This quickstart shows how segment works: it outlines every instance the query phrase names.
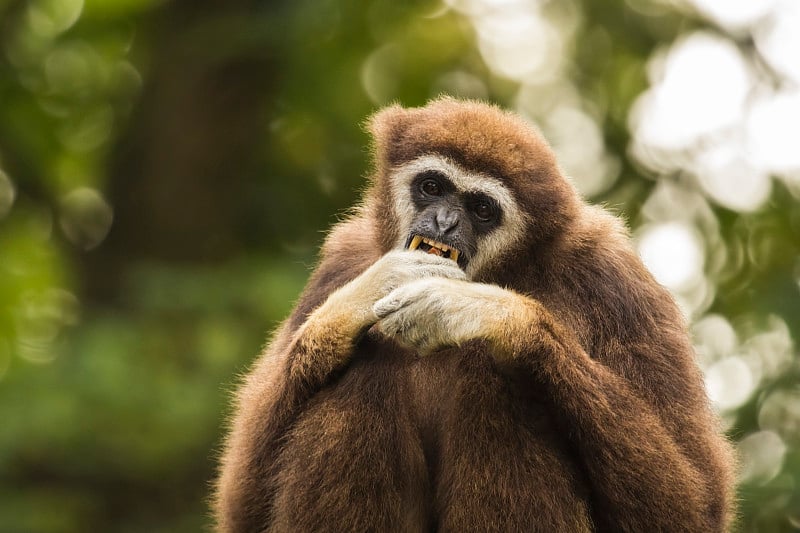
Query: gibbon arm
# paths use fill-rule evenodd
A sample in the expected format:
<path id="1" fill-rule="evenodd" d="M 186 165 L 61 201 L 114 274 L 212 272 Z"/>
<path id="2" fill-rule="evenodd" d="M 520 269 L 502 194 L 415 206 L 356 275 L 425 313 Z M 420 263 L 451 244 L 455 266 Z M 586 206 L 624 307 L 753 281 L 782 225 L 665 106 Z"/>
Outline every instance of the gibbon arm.
<path id="1" fill-rule="evenodd" d="M 457 345 L 476 338 L 488 341 L 500 363 L 512 365 L 532 374 L 536 386 L 544 387 L 551 401 L 555 419 L 563 426 L 584 464 L 598 503 L 595 516 L 603 521 L 600 530 L 635 532 L 650 531 L 720 532 L 725 530 L 726 497 L 709 479 L 718 465 L 704 465 L 702 472 L 681 446 L 692 439 L 677 440 L 682 430 L 707 433 L 693 438 L 703 446 L 715 446 L 710 427 L 694 427 L 683 420 L 664 421 L 652 404 L 641 397 L 625 378 L 587 354 L 572 333 L 565 328 L 537 301 L 493 285 L 457 281 L 429 279 L 407 284 L 374 305 L 381 331 L 403 344 L 428 352 L 445 345 Z M 654 389 L 650 391 L 654 398 L 680 396 L 683 390 L 671 391 Z M 667 368 L 637 368 L 641 375 L 671 370 Z M 631 356 L 632 365 L 648 365 L 647 359 Z M 705 405 L 689 405 L 688 409 L 705 410 Z M 706 450 L 696 454 L 702 457 L 714 454 Z M 671 383 L 682 383 L 679 377 Z"/>
<path id="2" fill-rule="evenodd" d="M 332 292 L 325 299 L 325 291 L 342 276 L 343 264 L 335 259 L 323 262 L 303 296 L 298 310 L 309 304 L 308 300 L 324 300 L 295 331 L 291 331 L 291 320 L 279 331 L 273 343 L 259 361 L 239 394 L 237 414 L 222 462 L 221 474 L 217 489 L 216 510 L 219 530 L 225 532 L 260 531 L 269 523 L 282 440 L 305 408 L 308 401 L 348 363 L 359 337 L 378 320 L 371 308 L 375 302 L 403 283 L 428 276 L 463 279 L 465 274 L 451 261 L 430 255 L 402 251 L 388 253 L 355 278 Z"/>

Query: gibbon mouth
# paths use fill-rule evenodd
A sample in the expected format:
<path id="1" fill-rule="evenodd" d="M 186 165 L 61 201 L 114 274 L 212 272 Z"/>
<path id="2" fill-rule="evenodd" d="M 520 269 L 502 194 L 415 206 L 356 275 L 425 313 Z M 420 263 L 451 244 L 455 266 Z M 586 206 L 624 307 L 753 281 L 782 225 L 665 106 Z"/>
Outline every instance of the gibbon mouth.
<path id="1" fill-rule="evenodd" d="M 431 254 L 450 259 L 461 265 L 458 258 L 465 259 L 461 251 L 453 247 L 432 239 L 414 233 L 409 240 L 406 246 L 408 250 L 419 250 Z"/>

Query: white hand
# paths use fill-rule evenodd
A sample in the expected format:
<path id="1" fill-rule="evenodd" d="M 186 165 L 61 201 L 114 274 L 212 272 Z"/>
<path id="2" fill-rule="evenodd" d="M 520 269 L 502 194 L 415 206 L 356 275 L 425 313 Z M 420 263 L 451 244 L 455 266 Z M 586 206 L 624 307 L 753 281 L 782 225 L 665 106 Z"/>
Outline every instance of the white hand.
<path id="1" fill-rule="evenodd" d="M 469 340 L 479 338 L 489 338 L 508 317 L 513 308 L 518 295 L 493 285 L 441 278 L 429 278 L 411 282 L 396 289 L 373 305 L 374 314 L 380 319 L 379 326 L 383 333 L 394 338 L 401 344 L 415 348 L 424 354 L 441 347 L 457 345 Z"/>

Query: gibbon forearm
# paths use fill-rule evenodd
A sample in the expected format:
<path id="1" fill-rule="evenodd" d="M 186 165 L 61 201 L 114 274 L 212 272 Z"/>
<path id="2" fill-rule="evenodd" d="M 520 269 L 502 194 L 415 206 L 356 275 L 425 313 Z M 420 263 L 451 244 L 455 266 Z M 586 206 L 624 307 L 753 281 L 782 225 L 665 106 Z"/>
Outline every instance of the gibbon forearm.
<path id="1" fill-rule="evenodd" d="M 570 437 L 579 453 L 597 496 L 605 526 L 615 531 L 724 531 L 726 524 L 720 522 L 720 513 L 715 511 L 718 500 L 705 475 L 688 458 L 651 405 L 641 398 L 625 380 L 603 364 L 589 357 L 574 338 L 538 305 L 534 305 L 536 318 L 527 335 L 516 335 L 506 348 L 514 345 L 512 359 L 528 368 L 547 389 L 557 419 L 571 430 Z M 661 391 L 654 391 L 654 396 L 664 396 Z"/>
<path id="2" fill-rule="evenodd" d="M 288 343 L 278 336 L 274 344 L 241 394 L 240 404 L 247 407 L 239 413 L 223 459 L 223 474 L 218 484 L 216 510 L 219 532 L 231 533 L 260 531 L 269 523 L 276 479 L 280 470 L 278 458 L 281 452 L 281 441 L 304 410 L 309 399 L 325 384 L 336 369 L 347 361 L 352 350 L 353 338 L 347 338 L 348 327 L 344 323 L 336 335 L 325 337 L 320 335 L 330 335 L 331 321 L 312 316 Z M 232 457 L 249 459 L 235 463 Z M 350 326 L 349 331 L 357 331 L 356 327 Z"/>
<path id="3" fill-rule="evenodd" d="M 257 367 L 240 395 L 241 409 L 226 448 L 226 456 L 223 460 L 223 473 L 218 488 L 217 511 L 221 532 L 261 531 L 270 521 L 276 480 L 281 468 L 279 459 L 285 437 L 313 397 L 349 362 L 358 339 L 378 319 L 371 307 L 375 301 L 408 280 L 433 276 L 461 279 L 465 275 L 453 262 L 442 258 L 409 252 L 394 252 L 384 256 L 350 281 L 336 279 L 338 262 L 334 260 L 325 261 L 315 274 L 294 314 Z M 301 309 L 308 308 L 310 298 L 320 298 L 320 285 L 331 291 L 292 334 L 289 330 Z M 232 463 L 227 457 L 247 457 L 247 462 Z"/>
<path id="4" fill-rule="evenodd" d="M 619 531 L 721 531 L 721 525 L 709 523 L 711 502 L 698 497 L 707 492 L 704 479 L 683 453 L 649 405 L 637 397 L 622 379 L 584 355 L 564 352 L 556 356 L 560 358 L 579 356 L 552 373 L 548 382 L 552 386 L 553 402 L 557 411 L 567 416 L 575 433 L 575 441 L 594 487 L 607 510 L 604 514 L 612 528 Z"/>
<path id="5" fill-rule="evenodd" d="M 342 288 L 352 282 L 353 277 L 366 267 L 337 268 L 339 261 L 324 260 L 313 276 L 291 316 L 282 326 L 257 362 L 237 395 L 237 413 L 225 446 L 216 493 L 215 510 L 219 532 L 224 533 L 262 531 L 270 522 L 277 476 L 280 472 L 279 459 L 284 438 L 315 392 L 327 381 L 333 368 L 348 361 L 353 342 L 347 332 L 357 331 L 360 326 L 353 321 L 345 321 L 349 309 L 351 319 L 357 315 L 352 308 L 358 303 L 342 301 Z"/>

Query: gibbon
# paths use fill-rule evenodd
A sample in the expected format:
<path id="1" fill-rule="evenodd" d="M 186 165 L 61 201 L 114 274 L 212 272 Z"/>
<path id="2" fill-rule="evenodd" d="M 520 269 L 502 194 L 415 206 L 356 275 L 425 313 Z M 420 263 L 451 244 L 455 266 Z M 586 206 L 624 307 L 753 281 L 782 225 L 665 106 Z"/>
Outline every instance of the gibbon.
<path id="1" fill-rule="evenodd" d="M 421 108 L 387 107 L 368 122 L 374 141 L 374 172 L 356 214 L 335 226 L 323 246 L 320 261 L 296 307 L 252 369 L 238 393 L 232 426 L 223 454 L 214 505 L 219 532 L 465 531 L 554 532 L 723 532 L 731 521 L 734 474 L 730 449 L 709 406 L 684 320 L 669 294 L 643 266 L 618 218 L 583 202 L 558 167 L 553 153 L 541 135 L 518 116 L 479 102 L 440 98 Z"/>

